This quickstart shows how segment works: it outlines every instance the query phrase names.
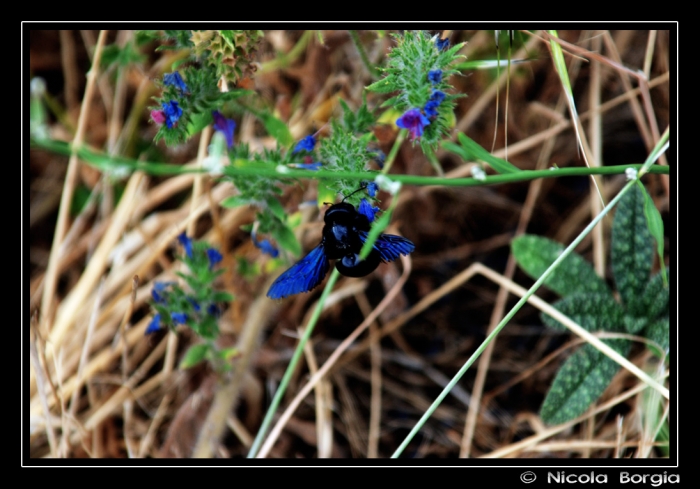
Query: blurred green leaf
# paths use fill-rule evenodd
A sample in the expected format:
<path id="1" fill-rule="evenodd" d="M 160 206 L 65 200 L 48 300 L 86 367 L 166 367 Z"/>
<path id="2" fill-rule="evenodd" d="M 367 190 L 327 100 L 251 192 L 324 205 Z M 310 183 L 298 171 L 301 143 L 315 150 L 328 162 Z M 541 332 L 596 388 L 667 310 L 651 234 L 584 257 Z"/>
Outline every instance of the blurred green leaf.
<path id="1" fill-rule="evenodd" d="M 483 162 L 489 165 L 498 173 L 504 174 L 520 172 L 521 170 L 507 161 L 493 155 L 477 143 L 462 133 L 458 133 L 458 138 L 460 145 L 450 142 L 446 142 L 442 143 L 443 148 L 456 154 L 461 157 L 464 161 L 476 161 Z"/>
<path id="2" fill-rule="evenodd" d="M 180 368 L 185 369 L 190 368 L 196 365 L 205 359 L 209 350 L 208 345 L 204 344 L 198 344 L 192 346 L 189 348 L 180 364 Z"/>
<path id="3" fill-rule="evenodd" d="M 605 293 L 610 294 L 610 290 L 604 280 L 596 274 L 592 266 L 582 256 L 572 252 L 547 279 L 545 285 L 562 296 L 566 296 L 579 292 Z M 534 279 L 538 279 L 560 255 L 564 249 L 563 245 L 543 237 L 532 235 L 522 235 L 513 240 L 511 248 L 515 258 L 521 268 Z"/>

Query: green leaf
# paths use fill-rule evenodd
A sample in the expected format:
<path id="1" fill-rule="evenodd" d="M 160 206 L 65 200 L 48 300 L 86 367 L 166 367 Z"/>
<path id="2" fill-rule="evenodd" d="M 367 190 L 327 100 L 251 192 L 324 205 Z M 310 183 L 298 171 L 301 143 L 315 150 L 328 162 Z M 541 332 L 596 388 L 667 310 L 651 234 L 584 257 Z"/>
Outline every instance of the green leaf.
<path id="1" fill-rule="evenodd" d="M 600 396 L 608 386 L 619 369 L 619 364 L 605 355 L 590 344 L 586 344 L 567 359 L 558 372 L 540 410 L 540 415 L 543 421 L 548 424 L 560 424 L 573 419 L 583 414 Z M 627 356 L 630 346 L 630 342 L 625 340 L 606 340 L 605 342 L 623 356 Z"/>
<path id="2" fill-rule="evenodd" d="M 610 295 L 610 291 L 604 280 L 596 274 L 592 266 L 582 257 L 575 253 L 571 253 L 545 281 L 545 285 L 562 296 L 566 296 L 578 292 L 606 293 Z M 515 258 L 521 268 L 534 279 L 538 279 L 560 255 L 565 248 L 563 245 L 543 237 L 532 235 L 523 235 L 514 239 L 510 246 Z"/>
<path id="3" fill-rule="evenodd" d="M 212 296 L 212 300 L 217 303 L 229 303 L 233 301 L 234 297 L 234 296 L 229 293 L 225 292 L 215 292 Z"/>
<path id="4" fill-rule="evenodd" d="M 283 121 L 266 112 L 262 112 L 258 114 L 267 131 L 281 146 L 288 147 L 294 143 L 294 139 L 291 134 L 287 125 Z"/>
<path id="5" fill-rule="evenodd" d="M 669 312 L 669 289 L 668 284 L 664 282 L 663 272 L 659 272 L 648 282 L 643 293 L 644 315 L 649 318 L 654 319 L 663 316 L 668 316 Z M 668 266 L 664 271 L 668 274 Z"/>
<path id="6" fill-rule="evenodd" d="M 180 368 L 183 369 L 191 368 L 199 363 L 204 360 L 209 350 L 209 346 L 205 344 L 197 344 L 189 348 L 180 364 Z"/>
<path id="7" fill-rule="evenodd" d="M 292 253 L 293 255 L 298 257 L 301 253 L 301 246 L 291 229 L 284 225 L 271 229 L 271 234 L 282 248 Z"/>
<path id="8" fill-rule="evenodd" d="M 556 302 L 553 307 L 567 316 L 589 332 L 597 331 L 618 332 L 624 331 L 623 324 L 624 309 L 613 297 L 610 293 L 589 293 L 583 292 L 570 295 Z M 550 316 L 542 313 L 541 318 L 546 325 L 558 329 L 567 329 L 564 325 Z"/>
<path id="9" fill-rule="evenodd" d="M 393 85 L 387 76 L 386 78 L 380 80 L 366 87 L 366 91 L 367 90 L 379 93 L 387 93 L 395 91 L 394 83 Z"/>
<path id="10" fill-rule="evenodd" d="M 636 334 L 645 328 L 648 324 L 650 319 L 646 317 L 638 316 L 634 316 L 627 314 L 623 315 L 624 332 L 631 334 Z"/>
<path id="11" fill-rule="evenodd" d="M 458 138 L 461 145 L 461 150 L 457 153 L 464 161 L 481 161 L 492 167 L 496 172 L 504 174 L 520 172 L 521 170 L 504 159 L 496 157 L 477 143 L 462 133 L 458 133 Z"/>
<path id="12" fill-rule="evenodd" d="M 267 202 L 267 206 L 275 217 L 281 221 L 287 220 L 287 214 L 284 210 L 280 201 L 273 197 L 269 197 L 264 201 Z"/>
<path id="13" fill-rule="evenodd" d="M 201 113 L 193 113 L 189 122 L 187 126 L 187 132 L 190 137 L 200 132 L 207 126 L 212 123 L 213 117 L 210 112 L 203 112 Z"/>
<path id="14" fill-rule="evenodd" d="M 643 336 L 659 344 L 662 348 L 664 353 L 669 352 L 670 342 L 670 332 L 669 334 L 670 325 L 669 316 L 667 315 L 664 317 L 651 321 L 643 331 Z M 655 351 L 654 347 L 649 349 L 660 358 L 664 355 L 661 352 Z"/>
<path id="15" fill-rule="evenodd" d="M 223 201 L 221 201 L 220 205 L 227 208 L 233 208 L 245 205 L 249 205 L 254 203 L 254 201 L 250 199 L 240 196 L 233 196 L 225 198 Z"/>
<path id="16" fill-rule="evenodd" d="M 637 182 L 644 194 L 644 211 L 648 227 L 651 234 L 655 240 L 657 245 L 657 253 L 659 257 L 659 262 L 663 264 L 664 256 L 664 225 L 660 214 L 651 197 L 641 183 L 639 180 Z M 662 273 L 664 277 L 664 282 L 668 282 L 665 275 L 665 269 L 662 269 Z"/>
<path id="17" fill-rule="evenodd" d="M 637 316 L 644 314 L 644 306 L 642 296 L 650 275 L 652 263 L 653 249 L 652 238 L 648 228 L 644 210 L 644 191 L 635 185 L 630 187 L 628 192 L 620 199 L 613 223 L 612 232 L 612 250 L 611 257 L 613 273 L 617 287 L 623 302 L 631 314 Z"/>

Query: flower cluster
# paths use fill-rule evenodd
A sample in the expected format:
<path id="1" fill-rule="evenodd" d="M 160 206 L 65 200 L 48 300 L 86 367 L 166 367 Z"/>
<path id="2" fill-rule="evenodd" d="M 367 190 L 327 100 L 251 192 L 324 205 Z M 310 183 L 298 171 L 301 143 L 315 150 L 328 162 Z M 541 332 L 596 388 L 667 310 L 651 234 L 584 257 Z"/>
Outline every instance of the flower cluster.
<path id="1" fill-rule="evenodd" d="M 156 313 L 146 329 L 146 334 L 151 334 L 167 326 L 187 325 L 202 337 L 209 340 L 215 339 L 218 333 L 218 320 L 220 313 L 218 303 L 231 301 L 232 297 L 226 293 L 216 291 L 213 286 L 213 282 L 224 271 L 214 269 L 223 259 L 222 253 L 203 242 L 195 242 L 183 232 L 177 238 L 184 252 L 180 259 L 189 267 L 189 274 L 177 273 L 187 284 L 188 290 L 184 289 L 180 284 L 174 281 L 156 282 L 151 292 L 151 304 Z"/>
<path id="2" fill-rule="evenodd" d="M 406 111 L 402 116 L 397 119 L 396 124 L 399 128 L 408 129 L 411 135 L 411 140 L 416 140 L 422 136 L 425 127 L 438 117 L 438 108 L 447 95 L 434 87 L 441 83 L 443 74 L 442 70 L 432 70 L 428 72 L 428 79 L 433 87 L 429 98 L 422 110 L 416 108 L 412 108 Z"/>
<path id="3" fill-rule="evenodd" d="M 450 47 L 448 39 L 441 40 L 438 36 L 430 37 L 423 31 L 414 32 L 408 31 L 401 35 L 394 35 L 397 45 L 391 50 L 385 70 L 385 77 L 367 88 L 382 93 L 397 93 L 383 104 L 393 107 L 400 115 L 396 121 L 397 127 L 408 130 L 412 141 L 419 142 L 424 151 L 434 152 L 438 144 L 450 131 L 450 114 L 454 107 L 453 100 L 459 96 L 447 93 L 450 86 L 447 82 L 450 76 L 458 72 L 452 66 L 461 56 L 457 54 L 462 44 Z"/>
<path id="4" fill-rule="evenodd" d="M 165 123 L 168 129 L 175 128 L 183 112 L 177 100 L 164 100 L 161 104 L 161 109 L 157 110 L 152 110 L 150 115 L 153 121 L 160 126 Z M 177 71 L 163 75 L 163 87 L 173 87 L 175 93 L 179 95 L 189 93 L 188 87 L 179 73 Z"/>
<path id="5" fill-rule="evenodd" d="M 308 135 L 301 140 L 296 144 L 291 152 L 291 156 L 301 153 L 312 153 L 316 144 L 316 138 L 312 135 Z M 323 164 L 319 161 L 314 161 L 312 154 L 305 154 L 303 163 L 291 163 L 290 166 L 294 168 L 307 169 L 307 170 L 316 171 L 320 169 Z"/>
<path id="6" fill-rule="evenodd" d="M 206 121 L 205 117 L 210 115 L 213 120 L 215 130 L 220 131 L 224 135 L 229 149 L 233 148 L 233 135 L 236 125 L 234 121 L 226 118 L 216 108 L 235 95 L 231 92 L 222 93 L 218 90 L 215 73 L 188 66 L 183 73 L 186 75 L 187 83 L 179 71 L 164 74 L 162 81 L 156 83 L 163 89 L 161 95 L 156 98 L 157 106 L 151 107 L 150 118 L 159 128 L 155 140 L 165 138 L 166 144 L 171 145 L 184 141 L 189 137 L 194 124 L 200 124 Z"/>

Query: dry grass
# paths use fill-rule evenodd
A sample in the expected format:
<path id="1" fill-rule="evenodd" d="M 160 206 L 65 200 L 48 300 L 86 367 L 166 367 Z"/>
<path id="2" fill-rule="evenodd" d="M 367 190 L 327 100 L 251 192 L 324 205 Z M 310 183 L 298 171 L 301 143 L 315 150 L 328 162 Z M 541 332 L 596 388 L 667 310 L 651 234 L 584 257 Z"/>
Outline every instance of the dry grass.
<path id="1" fill-rule="evenodd" d="M 205 367 L 180 372 L 177 361 L 194 338 L 186 333 L 144 337 L 150 314 L 147 302 L 154 281 L 171 278 L 177 266 L 172 253 L 176 234 L 184 230 L 221 248 L 227 270 L 219 285 L 236 297 L 223 316 L 221 344 L 243 346 L 236 377 L 228 393 L 236 398 L 236 410 L 227 413 L 225 435 L 207 454 L 224 458 L 245 456 L 319 293 L 302 294 L 278 303 L 265 298 L 269 277 L 246 280 L 234 273 L 238 261 L 265 262 L 240 226 L 253 221 L 252 209 L 221 209 L 217 203 L 234 192 L 232 185 L 190 175 L 162 179 L 136 172 L 116 186 L 79 160 L 32 149 L 30 156 L 30 292 L 29 453 L 31 457 L 190 457 L 207 423 L 209 408 L 221 389 L 214 373 Z M 402 267 L 390 263 L 363 280 L 342 278 L 324 310 L 302 365 L 292 380 L 275 442 L 263 449 L 268 457 L 389 457 L 456 371 L 517 300 L 505 284 L 531 285 L 509 254 L 509 240 L 525 231 L 568 242 L 588 224 L 601 202 L 589 179 L 570 177 L 483 188 L 404 187 L 392 224 L 418 246 Z M 627 370 L 621 370 L 598 403 L 583 418 L 559 427 L 545 427 L 536 413 L 559 365 L 581 341 L 543 327 L 535 307 L 525 306 L 447 398 L 403 455 L 412 457 L 643 458 L 660 456 L 643 421 L 642 382 Z M 611 164 L 641 163 L 669 122 L 669 31 L 562 31 L 564 45 L 590 161 Z M 132 115 L 152 94 L 152 82 L 166 63 L 160 54 L 151 54 L 145 64 L 109 76 L 94 70 L 85 78 L 91 59 L 104 44 L 129 41 L 131 32 L 45 31 L 30 34 L 30 73 L 46 78 L 50 96 L 66 113 L 51 122 L 51 136 L 135 158 L 155 133 L 144 112 Z M 525 45 L 513 57 L 533 60 L 512 67 L 506 105 L 506 72 L 476 71 L 452 79 L 457 90 L 468 95 L 457 107 L 456 128 L 489 149 L 496 134 L 493 152 L 523 169 L 583 166 L 561 87 L 542 36 L 522 34 Z M 313 41 L 301 58 L 285 69 L 259 70 L 252 84 L 300 139 L 338 113 L 338 97 L 357 105 L 370 78 L 346 32 L 324 30 L 325 46 Z M 495 58 L 492 31 L 455 31 L 451 41 L 469 41 L 463 53 L 471 60 Z M 578 250 L 609 278 L 609 220 Z M 404 143 L 392 172 L 429 176 L 434 170 L 416 147 Z M 169 162 L 198 166 L 210 135 L 204 134 L 179 149 L 158 148 Z M 268 32 L 260 53 L 260 62 L 269 61 L 276 50 L 288 51 L 301 32 Z M 644 182 L 665 220 L 669 211 L 669 178 L 651 174 Z M 256 148 L 274 144 L 252 117 L 243 117 L 237 137 Z M 69 214 L 70 196 L 83 189 L 103 192 L 78 215 Z M 448 177 L 468 176 L 471 168 L 447 153 L 438 155 Z M 359 32 L 372 60 L 380 60 L 391 41 Z M 654 369 L 654 359 L 639 343 L 629 359 L 647 373 Z M 625 181 L 622 177 L 597 179 L 606 203 Z M 319 215 L 310 215 L 303 242 L 307 250 L 320 231 Z M 376 132 L 383 150 L 389 150 L 396 132 L 385 126 Z M 346 352 L 338 347 L 352 333 L 359 337 Z M 538 295 L 550 303 L 556 297 L 543 289 Z"/>

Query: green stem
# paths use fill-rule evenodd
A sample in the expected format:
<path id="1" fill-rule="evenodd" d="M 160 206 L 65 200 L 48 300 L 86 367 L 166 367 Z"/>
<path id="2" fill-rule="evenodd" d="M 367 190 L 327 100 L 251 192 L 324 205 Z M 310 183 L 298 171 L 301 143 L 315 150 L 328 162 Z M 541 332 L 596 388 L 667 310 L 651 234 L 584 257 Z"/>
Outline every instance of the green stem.
<path id="1" fill-rule="evenodd" d="M 350 36 L 354 44 L 363 63 L 369 72 L 372 78 L 375 79 L 379 78 L 380 74 L 379 72 L 370 61 L 363 46 L 360 41 L 359 36 L 356 30 L 348 30 Z"/>
<path id="2" fill-rule="evenodd" d="M 502 184 L 534 180 L 540 178 L 548 178 L 570 176 L 615 175 L 624 174 L 627 168 L 642 169 L 643 163 L 592 168 L 583 167 L 561 168 L 542 170 L 527 170 L 506 174 L 491 175 L 482 179 L 468 178 L 454 178 L 406 175 L 391 175 L 392 180 L 408 185 L 420 186 L 437 185 L 452 187 L 463 187 Z M 241 175 L 326 180 L 345 179 L 359 181 L 373 180 L 377 174 L 370 172 L 336 172 L 324 170 L 313 171 L 283 167 L 282 171 L 274 162 L 239 160 L 223 169 L 226 176 L 235 177 Z M 125 167 L 133 171 L 142 171 L 149 174 L 163 176 L 202 172 L 206 171 L 199 168 L 168 164 L 142 162 L 125 158 L 111 157 L 106 154 L 83 147 L 78 150 L 80 158 L 86 163 L 102 171 L 120 169 Z M 67 143 L 60 141 L 30 139 L 31 148 L 39 148 L 63 155 L 70 155 L 70 149 Z M 388 157 L 382 173 L 387 174 L 401 141 L 401 132 Z M 670 174 L 670 166 L 652 165 L 648 169 L 648 173 L 657 174 Z"/>
<path id="3" fill-rule="evenodd" d="M 284 68 L 290 65 L 293 61 L 297 59 L 306 48 L 312 38 L 314 31 L 312 30 L 306 30 L 303 34 L 294 47 L 287 53 L 281 55 L 270 61 L 263 63 L 260 68 L 259 73 L 265 73 L 277 69 Z"/>
<path id="4" fill-rule="evenodd" d="M 385 160 L 384 168 L 382 170 L 383 175 L 388 173 L 395 159 L 399 149 L 409 131 L 405 129 L 401 129 L 399 132 L 391 149 Z"/>

